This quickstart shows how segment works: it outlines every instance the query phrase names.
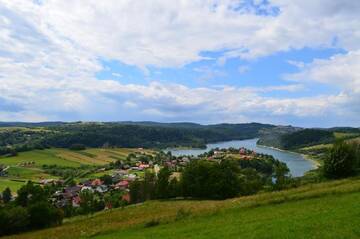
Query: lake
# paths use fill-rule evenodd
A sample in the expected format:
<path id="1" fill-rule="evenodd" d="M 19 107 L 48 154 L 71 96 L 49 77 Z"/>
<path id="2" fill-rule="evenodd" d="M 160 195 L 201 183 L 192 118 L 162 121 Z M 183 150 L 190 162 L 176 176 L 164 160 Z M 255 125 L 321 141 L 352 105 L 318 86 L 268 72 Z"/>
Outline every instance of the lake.
<path id="1" fill-rule="evenodd" d="M 306 159 L 300 154 L 292 152 L 279 150 L 271 148 L 258 145 L 256 143 L 258 139 L 249 139 L 247 140 L 237 140 L 221 142 L 208 144 L 206 149 L 169 149 L 174 156 L 187 155 L 192 155 L 196 156 L 203 153 L 215 148 L 229 148 L 231 147 L 236 148 L 240 148 L 242 147 L 253 150 L 258 153 L 268 154 L 272 156 L 282 162 L 286 163 L 289 168 L 291 173 L 293 177 L 303 176 L 305 172 L 315 168 L 317 166 L 311 161 Z"/>

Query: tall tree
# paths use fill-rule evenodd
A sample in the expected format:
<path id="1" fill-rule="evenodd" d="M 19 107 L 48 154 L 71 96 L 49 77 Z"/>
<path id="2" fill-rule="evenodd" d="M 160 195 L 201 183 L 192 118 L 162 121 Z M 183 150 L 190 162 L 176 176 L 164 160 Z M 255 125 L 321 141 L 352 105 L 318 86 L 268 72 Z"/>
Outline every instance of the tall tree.
<path id="1" fill-rule="evenodd" d="M 163 199 L 169 197 L 169 180 L 171 173 L 168 167 L 165 166 L 159 171 L 156 186 L 156 194 L 157 198 Z"/>
<path id="2" fill-rule="evenodd" d="M 7 203 L 11 201 L 12 197 L 11 191 L 9 187 L 7 187 L 2 193 L 2 198 L 5 204 L 6 203 Z"/>
<path id="3" fill-rule="evenodd" d="M 343 141 L 338 141 L 333 145 L 324 161 L 324 172 L 325 176 L 332 178 L 337 178 L 351 176 L 354 172 L 357 164 L 356 159 L 356 152 L 355 147 Z"/>

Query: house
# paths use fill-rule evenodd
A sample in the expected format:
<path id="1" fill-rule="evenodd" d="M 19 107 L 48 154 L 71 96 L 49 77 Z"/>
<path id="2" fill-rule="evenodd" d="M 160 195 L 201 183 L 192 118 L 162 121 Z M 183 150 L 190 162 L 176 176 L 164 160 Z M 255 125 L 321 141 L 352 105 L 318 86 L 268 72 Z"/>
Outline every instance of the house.
<path id="1" fill-rule="evenodd" d="M 121 190 L 127 189 L 129 185 L 129 181 L 125 180 L 123 180 L 119 182 L 115 185 L 115 189 L 123 189 Z"/>
<path id="2" fill-rule="evenodd" d="M 80 207 L 80 204 L 81 200 L 79 196 L 74 196 L 76 197 L 72 198 L 72 206 L 75 207 Z"/>
<path id="3" fill-rule="evenodd" d="M 95 189 L 95 191 L 100 193 L 104 193 L 108 191 L 108 187 L 105 185 L 99 185 L 101 186 L 97 186 Z"/>
<path id="4" fill-rule="evenodd" d="M 71 186 L 67 187 L 64 189 L 64 193 L 69 195 L 71 197 L 76 196 L 80 191 L 82 187 L 75 185 L 77 186 Z"/>
<path id="5" fill-rule="evenodd" d="M 139 164 L 138 168 L 140 168 L 142 170 L 146 169 L 150 167 L 148 164 Z"/>
<path id="6" fill-rule="evenodd" d="M 103 184 L 103 183 L 100 179 L 96 179 L 91 182 L 91 186 L 99 186 Z"/>
<path id="7" fill-rule="evenodd" d="M 81 192 L 87 190 L 92 191 L 90 192 L 94 192 L 93 188 L 88 186 L 85 186 L 81 188 Z"/>
<path id="8" fill-rule="evenodd" d="M 41 181 L 40 179 L 40 184 L 46 185 L 47 184 L 52 184 L 56 182 L 54 179 L 42 179 Z"/>

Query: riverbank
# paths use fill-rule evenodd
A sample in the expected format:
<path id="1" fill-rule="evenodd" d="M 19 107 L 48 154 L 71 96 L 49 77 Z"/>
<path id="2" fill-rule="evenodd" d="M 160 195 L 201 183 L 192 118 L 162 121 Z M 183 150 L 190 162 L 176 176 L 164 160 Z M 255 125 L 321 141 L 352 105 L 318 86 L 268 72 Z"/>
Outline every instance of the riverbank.
<path id="1" fill-rule="evenodd" d="M 299 154 L 306 160 L 311 162 L 315 167 L 314 169 L 315 169 L 321 166 L 321 165 L 320 161 L 311 157 L 311 155 L 304 154 L 299 152 L 287 150 L 282 149 L 270 146 L 263 145 L 256 143 L 257 146 L 266 148 L 270 148 L 270 149 L 279 151 L 289 153 Z"/>
<path id="2" fill-rule="evenodd" d="M 170 150 L 173 155 L 176 156 L 186 155 L 191 156 L 189 155 L 197 156 L 212 149 L 219 148 L 241 148 L 243 147 L 256 152 L 259 153 L 271 155 L 275 158 L 282 162 L 286 163 L 290 170 L 290 173 L 295 177 L 301 177 L 307 172 L 316 168 L 317 166 L 312 161 L 308 160 L 300 154 L 296 152 L 287 151 L 271 148 L 259 146 L 256 144 L 258 139 L 254 137 L 253 139 L 241 140 L 235 140 L 215 143 L 207 144 L 207 149 L 192 149 L 182 150 L 174 149 Z"/>

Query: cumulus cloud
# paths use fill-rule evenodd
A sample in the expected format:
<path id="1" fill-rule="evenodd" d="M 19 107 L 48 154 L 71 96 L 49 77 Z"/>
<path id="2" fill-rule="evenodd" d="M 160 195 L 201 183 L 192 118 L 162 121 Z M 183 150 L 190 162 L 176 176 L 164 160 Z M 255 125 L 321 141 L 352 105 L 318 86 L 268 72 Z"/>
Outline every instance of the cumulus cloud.
<path id="1" fill-rule="evenodd" d="M 301 71 L 298 73 L 285 76 L 289 79 L 300 81 L 314 81 L 325 84 L 329 84 L 334 85 L 340 89 L 356 93 L 360 93 L 360 50 L 355 50 L 357 51 L 352 51 L 345 54 L 338 54 L 333 56 L 328 59 L 316 59 L 312 62 L 306 65 L 301 65 Z"/>
<path id="2" fill-rule="evenodd" d="M 101 115 L 107 115 L 109 120 L 126 119 L 123 113 L 126 109 L 139 116 L 148 115 L 167 120 L 183 119 L 207 122 L 226 120 L 231 121 L 251 121 L 273 115 L 292 115 L 298 117 L 316 116 L 343 111 L 350 112 L 355 109 L 347 106 L 359 98 L 359 60 L 360 38 L 359 15 L 360 5 L 358 1 L 297 0 L 293 1 L 278 0 L 254 2 L 229 0 L 215 0 L 169 1 L 165 0 L 123 1 L 104 1 L 90 0 L 85 2 L 78 0 L 67 1 L 51 0 L 36 1 L 16 0 L 0 0 L 0 120 L 55 120 L 67 118 L 104 119 Z M 230 58 L 254 59 L 276 53 L 306 47 L 337 47 L 346 50 L 346 54 L 338 55 L 326 60 L 317 60 L 302 67 L 301 72 L 290 77 L 300 82 L 308 80 L 337 85 L 341 91 L 333 95 L 321 95 L 313 97 L 282 98 L 261 95 L 265 92 L 284 90 L 293 92 L 302 88 L 302 83 L 258 89 L 225 86 L 218 88 L 192 88 L 179 84 L 153 82 L 145 85 L 135 84 L 125 84 L 120 81 L 96 79 L 95 74 L 103 69 L 99 59 L 114 60 L 141 68 L 146 72 L 148 67 L 169 67 L 180 68 L 189 63 L 206 59 L 202 52 L 223 51 L 218 60 L 224 62 Z M 201 69 L 205 78 L 216 78 L 221 72 L 211 69 Z M 357 121 L 359 116 L 351 116 Z"/>

